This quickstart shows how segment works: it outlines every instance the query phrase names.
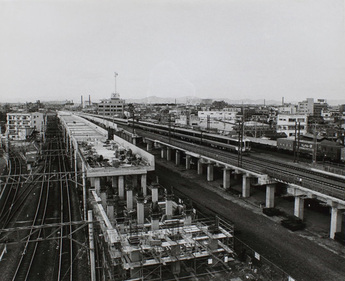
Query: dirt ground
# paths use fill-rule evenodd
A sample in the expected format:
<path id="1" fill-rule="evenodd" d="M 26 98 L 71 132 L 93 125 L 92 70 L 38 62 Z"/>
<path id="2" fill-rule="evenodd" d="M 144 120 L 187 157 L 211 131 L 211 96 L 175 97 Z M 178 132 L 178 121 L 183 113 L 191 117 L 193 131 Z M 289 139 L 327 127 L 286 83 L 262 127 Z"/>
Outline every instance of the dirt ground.
<path id="1" fill-rule="evenodd" d="M 324 214 L 320 214 L 306 208 L 305 215 L 307 222 L 307 228 L 302 231 L 293 232 L 288 230 L 280 225 L 280 218 L 274 217 L 268 217 L 261 212 L 260 203 L 265 201 L 265 195 L 264 190 L 252 188 L 251 197 L 245 199 L 225 191 L 221 187 L 222 179 L 215 174 L 215 181 L 207 183 L 205 175 L 197 175 L 196 170 L 187 170 L 182 166 L 176 167 L 173 161 L 168 162 L 164 159 L 160 159 L 159 151 L 156 151 L 156 173 L 159 178 L 159 182 L 164 186 L 172 186 L 188 195 L 201 204 L 220 213 L 235 223 L 236 236 L 260 254 L 274 263 L 297 280 L 345 280 L 345 247 L 335 241 L 328 238 L 330 216 Z M 277 197 L 276 206 L 288 213 L 293 215 L 293 201 Z M 232 189 L 241 191 L 241 184 L 232 179 Z"/>

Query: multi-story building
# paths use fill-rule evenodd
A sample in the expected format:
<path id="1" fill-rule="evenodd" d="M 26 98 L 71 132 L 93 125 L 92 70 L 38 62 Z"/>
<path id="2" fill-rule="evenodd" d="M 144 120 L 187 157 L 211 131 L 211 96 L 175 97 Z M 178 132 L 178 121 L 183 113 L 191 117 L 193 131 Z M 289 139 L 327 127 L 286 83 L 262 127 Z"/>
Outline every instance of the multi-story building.
<path id="1" fill-rule="evenodd" d="M 209 118 L 210 119 L 234 121 L 236 120 L 236 117 L 238 112 L 228 111 L 198 111 L 198 116 L 201 121 L 205 120 Z"/>
<path id="2" fill-rule="evenodd" d="M 277 133 L 284 133 L 288 136 L 287 137 L 295 135 L 295 131 L 298 130 L 300 135 L 303 135 L 307 133 L 307 123 L 308 119 L 307 115 L 297 114 L 299 115 L 291 115 L 287 114 L 287 115 L 282 114 L 278 114 L 277 116 L 276 129 Z"/>
<path id="3" fill-rule="evenodd" d="M 122 117 L 124 113 L 124 100 L 120 100 L 120 95 L 116 93 L 113 93 L 110 99 L 106 99 L 102 100 L 101 101 L 98 105 L 98 113 L 99 115 L 108 116 Z"/>
<path id="4" fill-rule="evenodd" d="M 328 109 L 328 105 L 326 100 L 322 99 L 318 99 L 316 103 L 314 103 L 313 114 L 313 116 L 322 116 L 322 111 L 326 111 Z"/>
<path id="5" fill-rule="evenodd" d="M 313 114 L 314 106 L 314 99 L 312 98 L 307 98 L 306 100 L 298 103 L 297 113 L 300 114 L 311 115 Z"/>
<path id="6" fill-rule="evenodd" d="M 21 113 L 7 113 L 7 122 L 6 126 L 8 135 L 10 139 L 17 140 L 25 140 L 29 136 L 35 131 L 42 132 L 44 129 L 45 120 L 44 118 L 44 114 L 40 112 L 27 113 L 19 112 Z"/>
<path id="7" fill-rule="evenodd" d="M 288 105 L 290 106 L 285 105 L 283 106 L 278 107 L 278 110 L 279 114 L 296 114 L 296 106 L 294 105 Z"/>

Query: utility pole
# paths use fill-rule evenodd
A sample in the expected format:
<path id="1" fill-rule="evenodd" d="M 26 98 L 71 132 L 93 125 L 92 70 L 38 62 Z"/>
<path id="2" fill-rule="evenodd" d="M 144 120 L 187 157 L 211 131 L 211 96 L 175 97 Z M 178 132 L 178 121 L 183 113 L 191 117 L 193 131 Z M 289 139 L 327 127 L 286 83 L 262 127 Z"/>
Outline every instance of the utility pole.
<path id="1" fill-rule="evenodd" d="M 300 146 L 300 128 L 301 130 L 300 122 L 298 122 L 298 130 L 297 134 L 298 132 L 297 145 L 297 163 L 299 160 L 299 152 L 300 148 L 299 150 Z"/>
<path id="2" fill-rule="evenodd" d="M 117 79 L 116 79 L 118 75 L 118 73 L 116 72 L 114 72 L 115 82 L 115 96 L 117 92 L 117 82 L 116 84 L 117 80 L 116 82 Z"/>
<path id="3" fill-rule="evenodd" d="M 295 120 L 295 132 L 294 136 L 295 134 L 295 139 L 293 145 L 294 158 L 294 162 L 298 162 L 296 161 L 297 157 L 297 120 Z"/>
<path id="4" fill-rule="evenodd" d="M 317 156 L 317 138 L 316 123 L 314 123 L 314 142 L 313 146 L 314 144 L 313 151 L 313 159 L 312 161 L 314 165 L 316 164 Z"/>
<path id="5" fill-rule="evenodd" d="M 169 144 L 171 141 L 171 115 L 169 112 L 168 117 L 168 121 L 169 135 Z"/>
<path id="6" fill-rule="evenodd" d="M 242 151 L 243 135 L 243 122 L 239 121 L 238 136 L 238 166 L 241 167 L 242 167 Z"/>

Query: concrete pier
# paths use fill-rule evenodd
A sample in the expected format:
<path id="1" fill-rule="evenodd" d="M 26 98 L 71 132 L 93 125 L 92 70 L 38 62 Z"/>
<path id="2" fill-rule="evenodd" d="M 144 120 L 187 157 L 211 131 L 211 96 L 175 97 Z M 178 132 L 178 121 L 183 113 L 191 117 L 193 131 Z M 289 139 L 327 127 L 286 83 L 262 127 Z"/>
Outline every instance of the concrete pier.
<path id="1" fill-rule="evenodd" d="M 342 211 L 336 206 L 332 206 L 331 209 L 331 214 L 330 233 L 330 238 L 333 239 L 335 238 L 335 233 L 341 231 L 342 223 Z"/>
<path id="2" fill-rule="evenodd" d="M 176 150 L 176 155 L 175 162 L 176 166 L 179 166 L 180 164 L 180 151 L 178 150 Z"/>
<path id="3" fill-rule="evenodd" d="M 166 150 L 167 157 L 167 161 L 171 161 L 171 152 L 172 154 L 171 149 L 170 147 L 167 147 L 167 152 Z"/>
<path id="4" fill-rule="evenodd" d="M 207 181 L 213 181 L 214 179 L 214 168 L 213 164 L 208 164 L 207 167 Z"/>
<path id="5" fill-rule="evenodd" d="M 301 196 L 297 196 L 295 197 L 294 206 L 294 215 L 299 218 L 303 220 L 304 218 L 304 198 L 300 197 Z"/>
<path id="6" fill-rule="evenodd" d="M 132 187 L 127 187 L 126 190 L 126 195 L 127 199 L 126 200 L 127 206 L 127 210 L 133 210 L 133 192 Z"/>
<path id="7" fill-rule="evenodd" d="M 226 168 L 224 168 L 223 171 L 223 188 L 226 189 L 230 188 L 230 180 L 231 170 L 230 170 Z"/>
<path id="8" fill-rule="evenodd" d="M 266 187 L 266 207 L 269 208 L 273 208 L 274 206 L 275 189 L 275 184 L 267 184 Z"/>
<path id="9" fill-rule="evenodd" d="M 250 177 L 245 174 L 243 174 L 242 179 L 242 197 L 246 198 L 250 196 Z"/>
<path id="10" fill-rule="evenodd" d="M 118 176 L 118 194 L 120 198 L 120 199 L 124 199 L 124 176 Z"/>
<path id="11" fill-rule="evenodd" d="M 202 175 L 203 171 L 203 165 L 200 159 L 199 159 L 197 163 L 197 173 L 198 175 Z"/>

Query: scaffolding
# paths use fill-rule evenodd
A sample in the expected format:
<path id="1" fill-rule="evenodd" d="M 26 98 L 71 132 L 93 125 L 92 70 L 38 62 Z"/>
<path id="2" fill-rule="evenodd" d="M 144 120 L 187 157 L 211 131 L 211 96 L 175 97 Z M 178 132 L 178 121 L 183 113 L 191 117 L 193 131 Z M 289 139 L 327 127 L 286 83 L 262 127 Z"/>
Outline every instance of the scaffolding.
<path id="1" fill-rule="evenodd" d="M 179 214 L 168 219 L 162 212 L 151 214 L 151 222 L 148 218 L 144 224 L 138 224 L 132 216 L 116 219 L 112 223 L 103 216 L 107 216 L 101 204 L 95 203 L 96 210 L 95 214 L 102 217 L 99 231 L 104 234 L 98 237 L 103 237 L 102 248 L 107 248 L 108 252 L 104 267 L 111 280 L 174 280 L 222 271 L 230 271 L 229 263 L 234 260 L 233 241 L 234 230 L 233 225 L 217 217 L 210 219 L 196 219 L 193 210 L 185 205 L 174 202 L 173 209 L 182 210 Z M 164 202 L 159 202 L 164 210 Z"/>

